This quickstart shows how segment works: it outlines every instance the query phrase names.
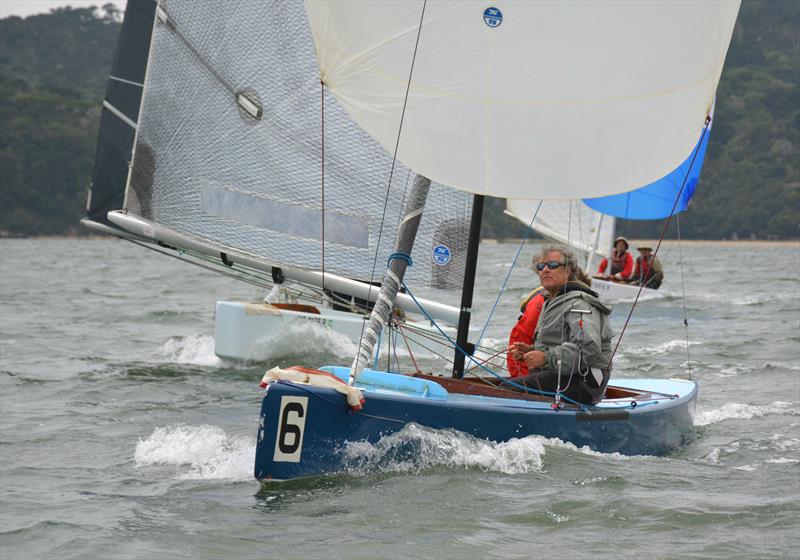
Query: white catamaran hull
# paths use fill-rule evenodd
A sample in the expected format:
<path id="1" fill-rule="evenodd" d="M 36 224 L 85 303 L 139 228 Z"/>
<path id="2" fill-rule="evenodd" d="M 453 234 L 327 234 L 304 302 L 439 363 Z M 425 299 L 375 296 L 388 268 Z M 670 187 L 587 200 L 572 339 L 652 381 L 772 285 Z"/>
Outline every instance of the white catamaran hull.
<path id="1" fill-rule="evenodd" d="M 591 289 L 598 293 L 603 300 L 610 300 L 614 301 L 625 300 L 634 300 L 639 292 L 640 287 L 636 285 L 621 283 L 593 278 L 591 284 Z M 642 288 L 640 299 L 648 299 L 665 297 L 665 292 L 649 288 Z"/>
<path id="2" fill-rule="evenodd" d="M 293 332 L 300 336 L 307 335 L 317 326 L 335 333 L 332 337 L 343 337 L 354 345 L 358 345 L 366 317 L 356 313 L 320 308 L 318 313 L 282 309 L 268 304 L 249 303 L 233 301 L 218 301 L 216 306 L 215 325 L 215 354 L 221 358 L 246 361 L 261 361 L 291 355 L 295 356 L 304 349 L 284 342 L 298 337 L 292 337 Z M 452 355 L 452 348 L 429 323 L 405 321 L 401 334 L 394 333 L 391 339 L 392 353 L 398 352 L 402 356 L 413 356 Z M 390 343 L 387 328 L 381 339 L 382 356 L 386 356 L 387 347 Z M 456 330 L 444 328 L 445 332 L 454 337 Z M 315 344 L 312 338 L 307 344 Z"/>

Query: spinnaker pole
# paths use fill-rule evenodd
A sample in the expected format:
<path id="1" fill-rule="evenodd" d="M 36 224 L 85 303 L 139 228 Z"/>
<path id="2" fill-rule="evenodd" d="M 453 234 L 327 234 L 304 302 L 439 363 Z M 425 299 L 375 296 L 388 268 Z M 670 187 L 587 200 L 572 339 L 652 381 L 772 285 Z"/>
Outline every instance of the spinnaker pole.
<path id="1" fill-rule="evenodd" d="M 380 291 L 360 341 L 359 348 L 351 368 L 351 376 L 350 380 L 352 384 L 371 360 L 374 349 L 392 312 L 397 294 L 407 268 L 411 261 L 410 257 L 431 183 L 430 179 L 418 174 L 414 180 L 408 198 L 403 218 L 398 229 L 394 252 L 390 257 L 382 281 Z"/>
<path id="2" fill-rule="evenodd" d="M 471 356 L 474 348 L 468 346 L 468 338 L 477 261 L 479 248 L 484 200 L 484 195 L 475 195 L 473 199 L 472 212 L 465 267 L 465 272 L 456 341 L 456 345 L 453 368 L 453 378 L 464 378 L 465 352 Z"/>

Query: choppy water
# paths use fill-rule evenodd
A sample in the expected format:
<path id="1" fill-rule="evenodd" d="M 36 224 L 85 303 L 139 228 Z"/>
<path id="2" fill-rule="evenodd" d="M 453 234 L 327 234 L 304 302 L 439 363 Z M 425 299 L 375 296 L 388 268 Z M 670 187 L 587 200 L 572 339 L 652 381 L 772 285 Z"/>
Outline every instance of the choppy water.
<path id="1" fill-rule="evenodd" d="M 0 249 L 0 558 L 506 558 L 798 558 L 800 545 L 800 252 L 796 247 L 684 246 L 692 370 L 700 385 L 696 442 L 675 455 L 663 458 L 599 454 L 555 440 L 532 437 L 497 445 L 460 434 L 412 427 L 375 445 L 356 448 L 362 468 L 346 474 L 262 487 L 251 477 L 260 395 L 257 383 L 266 365 L 349 363 L 352 345 L 322 332 L 289 332 L 276 346 L 301 348 L 300 355 L 257 365 L 227 364 L 213 355 L 213 310 L 216 299 L 264 297 L 257 289 L 155 254 L 125 242 L 110 240 L 1 240 Z M 668 246 L 662 254 L 668 275 L 663 289 L 675 295 L 642 304 L 632 320 L 616 361 L 615 377 L 667 376 L 687 370 L 677 249 Z M 486 319 L 517 246 L 483 245 L 476 302 L 479 325 Z M 532 274 L 523 264 L 515 269 L 485 339 L 502 342 L 514 318 L 517 300 L 531 288 Z M 613 321 L 618 331 L 630 306 L 618 304 Z M 400 447 L 418 450 L 410 457 L 394 453 Z"/>

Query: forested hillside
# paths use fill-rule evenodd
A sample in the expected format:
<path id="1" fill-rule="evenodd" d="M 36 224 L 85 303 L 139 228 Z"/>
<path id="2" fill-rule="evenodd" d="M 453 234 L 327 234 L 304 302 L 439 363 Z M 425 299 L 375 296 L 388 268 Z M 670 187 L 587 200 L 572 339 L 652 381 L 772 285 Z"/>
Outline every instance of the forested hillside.
<path id="1" fill-rule="evenodd" d="M 705 165 L 690 210 L 680 217 L 681 234 L 685 237 L 710 239 L 731 238 L 800 238 L 800 92 L 797 87 L 800 76 L 800 1 L 743 1 L 719 86 L 714 122 Z M 630 222 L 621 223 L 621 231 L 635 237 L 657 237 L 664 223 Z"/>
<path id="2" fill-rule="evenodd" d="M 84 212 L 86 192 L 90 179 L 102 98 L 121 21 L 112 4 L 96 9 L 59 9 L 46 15 L 0 19 L 0 232 L 4 235 L 89 234 L 77 224 Z M 691 210 L 681 217 L 681 234 L 688 238 L 800 238 L 800 41 L 800 2 L 789 0 L 744 0 L 719 88 L 716 115 L 706 162 Z M 484 237 L 520 237 L 523 227 L 502 214 L 503 201 L 488 200 L 484 228 Z M 625 222 L 620 225 L 621 232 L 636 237 L 657 237 L 664 222 Z"/>

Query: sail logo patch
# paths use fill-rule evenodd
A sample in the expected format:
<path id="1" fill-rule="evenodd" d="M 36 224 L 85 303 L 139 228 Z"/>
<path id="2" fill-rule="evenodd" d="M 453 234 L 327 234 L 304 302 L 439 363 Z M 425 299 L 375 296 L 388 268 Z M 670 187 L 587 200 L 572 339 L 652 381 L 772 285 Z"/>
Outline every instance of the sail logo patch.
<path id="1" fill-rule="evenodd" d="M 452 255 L 450 250 L 445 244 L 441 244 L 434 247 L 432 255 L 433 261 L 436 265 L 442 266 L 446 265 L 450 262 Z"/>
<path id="2" fill-rule="evenodd" d="M 501 11 L 497 8 L 493 7 L 489 7 L 484 11 L 483 16 L 485 22 L 488 27 L 494 28 L 500 25 L 503 17 Z"/>

